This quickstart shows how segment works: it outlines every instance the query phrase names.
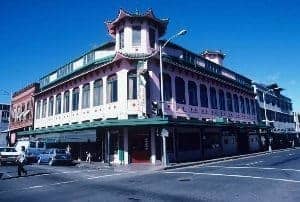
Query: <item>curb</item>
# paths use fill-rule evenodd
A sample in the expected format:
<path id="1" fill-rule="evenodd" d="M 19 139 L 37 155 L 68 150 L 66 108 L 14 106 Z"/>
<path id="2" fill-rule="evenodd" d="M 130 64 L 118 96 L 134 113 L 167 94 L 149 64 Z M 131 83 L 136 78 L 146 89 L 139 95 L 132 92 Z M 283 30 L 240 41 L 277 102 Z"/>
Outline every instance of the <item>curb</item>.
<path id="1" fill-rule="evenodd" d="M 193 166 L 206 164 L 211 163 L 215 163 L 224 161 L 229 160 L 238 159 L 248 157 L 253 157 L 267 154 L 276 153 L 284 151 L 294 150 L 295 149 L 300 149 L 298 148 L 285 148 L 287 149 L 282 149 L 274 150 L 270 153 L 269 151 L 266 151 L 254 153 L 249 154 L 239 155 L 227 157 L 220 158 L 207 160 L 194 162 L 185 163 L 177 165 L 173 165 L 162 168 L 161 170 L 168 170 L 180 168 Z"/>

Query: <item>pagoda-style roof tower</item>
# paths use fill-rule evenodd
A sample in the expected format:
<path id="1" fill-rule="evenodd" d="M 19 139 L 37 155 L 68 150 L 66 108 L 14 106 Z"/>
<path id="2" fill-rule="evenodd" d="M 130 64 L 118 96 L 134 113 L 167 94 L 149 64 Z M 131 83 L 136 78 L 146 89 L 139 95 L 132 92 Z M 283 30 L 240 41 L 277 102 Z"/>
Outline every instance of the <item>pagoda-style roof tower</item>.
<path id="1" fill-rule="evenodd" d="M 110 35 L 114 38 L 116 37 L 116 30 L 119 25 L 126 20 L 132 21 L 135 20 L 146 20 L 151 24 L 152 24 L 157 27 L 158 33 L 158 37 L 160 37 L 164 35 L 169 21 L 168 19 L 160 19 L 156 18 L 152 10 L 150 9 L 144 13 L 142 14 L 138 12 L 134 13 L 131 13 L 126 11 L 122 9 L 120 9 L 118 15 L 116 19 L 112 21 L 109 21 L 105 22 L 106 25 L 108 29 Z"/>

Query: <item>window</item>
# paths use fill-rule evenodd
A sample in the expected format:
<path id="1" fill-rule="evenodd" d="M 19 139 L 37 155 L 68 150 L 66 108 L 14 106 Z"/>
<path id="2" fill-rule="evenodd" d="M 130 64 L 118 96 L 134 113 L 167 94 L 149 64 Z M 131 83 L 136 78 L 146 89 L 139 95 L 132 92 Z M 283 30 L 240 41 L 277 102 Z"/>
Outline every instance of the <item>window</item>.
<path id="1" fill-rule="evenodd" d="M 128 99 L 137 99 L 137 77 L 136 70 L 132 70 L 128 72 L 127 77 L 128 87 L 127 85 L 128 90 L 127 88 L 127 93 Z"/>
<path id="2" fill-rule="evenodd" d="M 118 99 L 118 93 L 117 82 L 117 78 L 116 74 L 114 74 L 110 76 L 107 79 L 107 103 L 116 102 Z"/>
<path id="3" fill-rule="evenodd" d="M 100 80 L 96 80 L 94 83 L 94 99 L 93 97 L 94 101 L 94 106 L 98 106 L 103 104 L 103 83 L 102 79 L 98 79 Z"/>
<path id="4" fill-rule="evenodd" d="M 235 93 L 233 96 L 234 107 L 234 111 L 237 113 L 239 113 L 239 104 L 238 97 Z"/>
<path id="5" fill-rule="evenodd" d="M 79 88 L 77 87 L 78 88 L 74 88 L 72 92 L 72 109 L 73 111 L 78 110 L 79 106 Z"/>
<path id="6" fill-rule="evenodd" d="M 255 107 L 255 103 L 253 99 L 251 99 L 251 109 L 252 115 L 255 115 L 256 114 L 255 110 L 256 112 Z"/>
<path id="7" fill-rule="evenodd" d="M 82 107 L 83 109 L 88 108 L 89 108 L 90 104 L 90 86 L 88 82 L 87 84 L 85 84 L 83 85 L 82 98 Z"/>
<path id="8" fill-rule="evenodd" d="M 57 94 L 59 95 L 56 95 L 56 99 L 55 110 L 55 114 L 60 114 L 61 112 L 61 94 Z"/>
<path id="9" fill-rule="evenodd" d="M 64 94 L 64 100 L 63 111 L 64 113 L 69 112 L 70 104 L 70 95 L 69 91 L 66 91 Z"/>
<path id="10" fill-rule="evenodd" d="M 121 29 L 119 32 L 119 48 L 122 49 L 124 48 L 124 29 Z"/>
<path id="11" fill-rule="evenodd" d="M 226 93 L 227 103 L 227 110 L 232 112 L 233 110 L 232 100 L 232 96 L 230 92 L 228 92 Z"/>
<path id="12" fill-rule="evenodd" d="M 133 26 L 132 31 L 132 45 L 135 46 L 140 46 L 141 44 L 141 26 Z"/>
<path id="13" fill-rule="evenodd" d="M 151 48 L 155 48 L 155 30 L 152 28 L 150 28 L 149 31 L 149 36 L 150 46 Z"/>
<path id="14" fill-rule="evenodd" d="M 175 80 L 175 84 L 176 98 L 176 102 L 180 104 L 184 104 L 186 103 L 185 96 L 185 83 L 183 79 L 179 77 L 176 77 Z"/>
<path id="15" fill-rule="evenodd" d="M 201 84 L 200 87 L 200 95 L 201 107 L 205 107 L 208 108 L 208 102 L 207 87 L 203 84 Z"/>
<path id="16" fill-rule="evenodd" d="M 216 91 L 214 87 L 210 87 L 210 98 L 211 108 L 213 109 L 217 109 L 218 108 L 217 105 L 217 98 Z"/>
<path id="17" fill-rule="evenodd" d="M 244 99 L 241 95 L 240 97 L 241 111 L 241 112 L 245 114 L 245 106 Z"/>
<path id="18" fill-rule="evenodd" d="M 54 103 L 54 99 L 52 95 L 49 99 L 48 114 L 48 116 L 52 116 L 53 114 Z"/>
<path id="19" fill-rule="evenodd" d="M 246 98 L 245 97 L 246 105 L 247 114 L 250 114 L 250 105 L 249 100 L 250 99 Z"/>
<path id="20" fill-rule="evenodd" d="M 47 101 L 45 98 L 42 103 L 42 118 L 45 118 L 46 116 L 47 102 Z M 22 107 L 23 109 L 23 106 Z"/>
<path id="21" fill-rule="evenodd" d="M 94 62 L 95 58 L 95 52 L 91 52 L 89 53 L 83 57 L 83 64 L 86 65 L 91 63 Z"/>
<path id="22" fill-rule="evenodd" d="M 225 98 L 223 90 L 219 90 L 219 106 L 220 110 L 225 110 Z"/>
<path id="23" fill-rule="evenodd" d="M 164 73 L 163 75 L 163 79 L 164 93 L 164 100 L 166 101 L 170 101 L 172 97 L 172 87 L 171 78 L 168 74 Z"/>
<path id="24" fill-rule="evenodd" d="M 197 86 L 195 82 L 191 81 L 188 81 L 188 85 L 189 101 L 189 105 L 196 106 L 198 106 L 197 89 Z"/>
<path id="25" fill-rule="evenodd" d="M 36 119 L 39 119 L 40 117 L 40 111 L 41 105 L 41 101 L 39 101 L 41 100 L 37 101 L 37 105 L 35 106 L 37 106 L 36 111 Z M 19 112 L 19 110 L 16 111 Z"/>

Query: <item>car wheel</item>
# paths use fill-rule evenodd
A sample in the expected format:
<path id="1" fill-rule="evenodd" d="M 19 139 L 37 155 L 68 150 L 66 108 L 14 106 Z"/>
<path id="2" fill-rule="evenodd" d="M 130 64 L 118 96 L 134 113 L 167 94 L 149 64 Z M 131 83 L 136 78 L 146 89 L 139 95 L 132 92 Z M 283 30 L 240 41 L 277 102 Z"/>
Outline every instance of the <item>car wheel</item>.
<path id="1" fill-rule="evenodd" d="M 52 158 L 49 162 L 49 166 L 53 166 L 54 164 L 54 162 Z"/>

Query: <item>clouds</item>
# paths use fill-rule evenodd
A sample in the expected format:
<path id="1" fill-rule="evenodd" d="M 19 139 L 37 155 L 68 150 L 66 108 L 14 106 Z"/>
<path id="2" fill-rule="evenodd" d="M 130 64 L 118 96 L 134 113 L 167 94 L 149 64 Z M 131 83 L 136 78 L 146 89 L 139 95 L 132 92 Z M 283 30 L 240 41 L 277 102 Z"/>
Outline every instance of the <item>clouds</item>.
<path id="1" fill-rule="evenodd" d="M 271 74 L 266 77 L 266 81 L 269 83 L 278 83 L 281 76 L 281 73 L 280 72 L 276 72 Z"/>

